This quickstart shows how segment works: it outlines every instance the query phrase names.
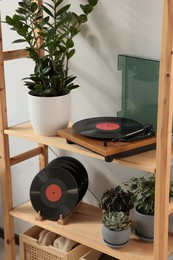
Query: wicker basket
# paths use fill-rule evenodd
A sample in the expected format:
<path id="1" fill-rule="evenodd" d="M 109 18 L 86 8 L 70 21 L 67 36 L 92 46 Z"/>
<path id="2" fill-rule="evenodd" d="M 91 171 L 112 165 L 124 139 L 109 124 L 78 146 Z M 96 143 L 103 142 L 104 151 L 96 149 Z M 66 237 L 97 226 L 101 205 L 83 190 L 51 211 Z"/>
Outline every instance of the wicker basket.
<path id="1" fill-rule="evenodd" d="M 57 249 L 52 246 L 48 246 L 38 245 L 37 240 L 38 236 L 42 229 L 40 227 L 34 226 L 20 235 L 20 260 L 78 260 L 83 255 L 91 249 L 85 246 L 80 244 L 78 245 L 68 253 L 61 250 Z"/>

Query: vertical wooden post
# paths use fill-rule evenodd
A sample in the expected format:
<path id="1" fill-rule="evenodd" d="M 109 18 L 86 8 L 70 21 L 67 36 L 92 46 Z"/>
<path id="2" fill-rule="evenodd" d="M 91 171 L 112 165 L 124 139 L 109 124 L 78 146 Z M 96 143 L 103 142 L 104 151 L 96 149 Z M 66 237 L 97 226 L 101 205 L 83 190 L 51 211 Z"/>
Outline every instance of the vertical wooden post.
<path id="1" fill-rule="evenodd" d="M 163 260 L 167 259 L 168 251 L 168 222 L 169 200 L 169 192 L 170 172 L 171 150 L 172 117 L 173 113 L 173 47 L 173 0 L 163 0 L 162 37 L 161 54 L 160 63 L 159 89 L 158 112 L 158 119 L 157 140 L 156 163 L 156 181 L 155 212 L 154 251 L 154 260 Z"/>
<path id="2" fill-rule="evenodd" d="M 42 147 L 42 153 L 39 157 L 39 168 L 40 170 L 44 168 L 48 163 L 48 146 L 40 144 L 38 145 Z M 38 4 L 39 8 L 40 8 L 43 2 L 42 0 L 35 0 Z M 44 55 L 44 51 L 43 48 L 40 52 L 40 56 L 43 56 Z M 43 44 L 43 42 L 40 38 L 39 40 L 39 45 L 42 44 Z"/>
<path id="3" fill-rule="evenodd" d="M 42 149 L 42 151 L 40 155 L 39 156 L 39 168 L 40 170 L 47 166 L 48 162 L 48 146 L 47 145 L 39 144 L 39 145 Z"/>
<path id="4" fill-rule="evenodd" d="M 2 195 L 3 217 L 4 226 L 5 246 L 5 250 L 6 260 L 15 260 L 15 248 L 14 233 L 14 229 L 13 218 L 9 215 L 9 211 L 13 208 L 12 198 L 11 179 L 10 162 L 9 147 L 9 143 L 8 136 L 4 135 L 4 129 L 8 127 L 7 118 L 6 97 L 5 88 L 4 67 L 3 56 L 2 37 L 1 22 L 1 18 L 0 21 L 0 158 L 0 174 L 2 189 Z"/>

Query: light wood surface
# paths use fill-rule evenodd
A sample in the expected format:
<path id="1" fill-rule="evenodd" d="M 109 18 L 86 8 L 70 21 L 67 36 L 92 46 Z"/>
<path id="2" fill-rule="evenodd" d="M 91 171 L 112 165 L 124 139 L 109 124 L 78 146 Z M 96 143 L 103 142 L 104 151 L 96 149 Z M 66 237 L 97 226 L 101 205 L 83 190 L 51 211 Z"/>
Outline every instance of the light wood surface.
<path id="1" fill-rule="evenodd" d="M 3 60 L 6 61 L 16 59 L 23 58 L 27 58 L 28 56 L 28 52 L 25 50 L 22 49 L 20 50 L 7 51 L 3 53 Z"/>
<path id="2" fill-rule="evenodd" d="M 10 159 L 10 165 L 12 166 L 19 163 L 24 161 L 25 160 L 29 159 L 40 154 L 41 154 L 42 150 L 41 147 L 37 147 L 39 148 L 36 148 L 27 152 L 21 154 L 13 157 Z"/>
<path id="3" fill-rule="evenodd" d="M 104 157 L 82 147 L 78 145 L 72 144 L 67 144 L 65 139 L 61 137 L 57 136 L 53 137 L 48 137 L 42 136 L 35 134 L 31 126 L 30 122 L 26 122 L 19 125 L 14 126 L 9 128 L 4 131 L 7 135 L 13 136 L 21 138 L 35 142 L 37 142 L 50 146 L 56 147 L 60 149 L 84 155 L 90 157 L 99 159 L 104 160 Z M 154 173 L 156 168 L 156 152 L 157 151 L 154 150 L 119 159 L 114 159 L 113 162 L 114 163 L 134 168 Z M 173 151 L 172 153 L 172 159 L 173 157 Z"/>
<path id="4" fill-rule="evenodd" d="M 89 138 L 81 135 L 77 133 L 71 128 L 67 128 L 58 131 L 58 134 L 63 137 L 67 139 L 88 149 L 106 157 L 106 156 L 115 155 L 132 150 L 143 147 L 145 147 L 152 144 L 152 145 L 156 143 L 156 136 L 132 142 L 120 142 L 116 141 L 114 142 L 110 140 L 105 141 L 93 138 Z M 106 147 L 105 145 L 106 142 Z"/>
<path id="5" fill-rule="evenodd" d="M 45 220 L 43 221 L 36 221 L 35 219 L 36 213 L 32 207 L 30 202 L 27 202 L 11 211 L 10 214 L 13 216 L 31 223 L 57 233 L 78 242 L 86 245 L 97 250 L 110 255 L 118 258 L 122 260 L 135 260 L 148 260 L 153 259 L 153 243 L 147 243 L 142 241 L 138 238 L 132 233 L 130 240 L 127 246 L 118 250 L 112 249 L 105 244 L 102 239 L 102 235 L 101 231 L 102 227 L 101 218 L 101 210 L 94 206 L 89 205 L 85 203 L 81 203 L 73 215 L 71 215 L 69 222 L 65 225 L 61 225 L 54 221 Z M 173 249 L 173 237 L 170 236 L 169 243 L 169 254 Z"/>
<path id="6" fill-rule="evenodd" d="M 12 259 L 15 260 L 15 251 L 14 230 L 14 226 L 13 219 L 9 214 L 9 210 L 13 208 L 12 192 L 11 183 L 10 157 L 9 152 L 9 143 L 8 136 L 5 136 L 3 132 L 6 127 L 7 129 L 7 118 L 6 93 L 5 84 L 4 67 L 3 54 L 2 56 L 3 50 L 2 38 L 1 21 L 1 16 L 0 18 L 0 156 L 1 154 L 0 163 L 0 174 L 2 194 L 2 208 L 3 208 L 2 212 L 4 228 L 4 232 L 5 240 L 4 238 L 5 246 L 5 254 L 7 259 L 10 260 Z"/>
<path id="7" fill-rule="evenodd" d="M 173 25 L 173 0 L 164 0 L 163 3 L 162 33 L 161 56 L 160 60 L 159 83 L 158 113 L 157 128 L 157 140 L 156 163 L 156 174 L 155 199 L 155 230 L 154 228 L 155 242 L 154 250 L 155 254 L 155 259 L 160 260 L 167 259 L 168 243 L 168 225 L 169 203 L 169 193 L 170 171 L 170 166 L 171 153 L 172 127 L 173 105 Z"/>

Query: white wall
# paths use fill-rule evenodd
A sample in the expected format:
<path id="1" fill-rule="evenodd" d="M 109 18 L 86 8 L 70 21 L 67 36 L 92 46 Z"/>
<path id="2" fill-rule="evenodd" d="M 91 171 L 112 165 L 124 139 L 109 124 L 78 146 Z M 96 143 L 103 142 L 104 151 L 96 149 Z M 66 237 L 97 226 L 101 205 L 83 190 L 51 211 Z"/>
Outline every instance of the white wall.
<path id="1" fill-rule="evenodd" d="M 77 36 L 75 41 L 76 47 L 76 53 L 71 62 L 71 69 L 74 74 L 78 76 L 76 81 L 81 87 L 72 92 L 72 97 L 71 120 L 76 121 L 84 118 L 98 116 L 116 116 L 117 111 L 121 110 L 121 72 L 117 71 L 117 54 L 128 54 L 150 58 L 154 58 L 159 59 L 160 53 L 161 19 L 162 0 L 100 0 L 100 2 L 94 11 L 90 16 L 87 25 L 84 25 L 81 33 Z M 8 102 L 8 115 L 9 125 L 16 124 L 28 120 L 27 97 L 27 90 L 22 85 L 21 79 L 32 71 L 32 64 L 30 60 L 25 59 L 18 61 L 10 61 L 5 64 Z M 99 198 L 105 189 L 118 184 L 128 179 L 133 175 L 142 175 L 144 172 L 132 169 L 77 155 L 71 154 L 73 156 L 81 160 L 88 171 L 90 182 L 89 187 Z M 37 159 L 33 159 L 12 168 L 12 173 L 14 200 L 14 206 L 29 198 L 29 190 L 30 184 L 34 176 L 38 172 Z M 11 137 L 11 155 L 17 154 L 35 146 L 35 144 L 17 139 Z M 15 38 L 15 34 L 9 30 L 7 26 L 3 24 L 4 46 L 4 50 L 20 48 L 20 46 L 10 44 Z M 18 0 L 1 0 L 2 20 L 6 14 L 12 15 L 17 5 Z M 94 197 L 88 192 L 84 199 L 93 204 L 97 205 L 98 203 Z M 20 221 L 16 221 L 15 227 L 16 233 L 20 232 L 26 224 Z M 74 10 L 79 10 L 79 0 L 72 0 L 73 6 Z M 2 226 L 2 209 L 0 209 L 0 226 Z M 53 149 L 60 155 L 69 154 Z M 51 151 L 51 158 L 56 157 Z"/>

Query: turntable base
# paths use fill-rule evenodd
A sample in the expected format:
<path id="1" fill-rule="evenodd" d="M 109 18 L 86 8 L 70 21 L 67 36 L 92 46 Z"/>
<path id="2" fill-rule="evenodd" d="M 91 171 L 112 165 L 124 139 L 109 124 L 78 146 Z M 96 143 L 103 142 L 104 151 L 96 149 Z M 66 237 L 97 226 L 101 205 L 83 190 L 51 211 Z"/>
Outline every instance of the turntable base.
<path id="1" fill-rule="evenodd" d="M 114 142 L 110 140 L 105 140 L 107 141 L 86 137 L 81 135 L 77 133 L 71 128 L 67 128 L 67 129 L 58 130 L 58 135 L 59 135 L 65 138 L 69 144 L 77 144 L 88 149 L 105 157 L 105 161 L 110 162 L 115 158 L 117 158 L 116 159 L 125 157 L 139 153 L 155 149 L 156 147 L 156 136 L 151 137 L 132 142 L 120 142 L 118 141 Z"/>

